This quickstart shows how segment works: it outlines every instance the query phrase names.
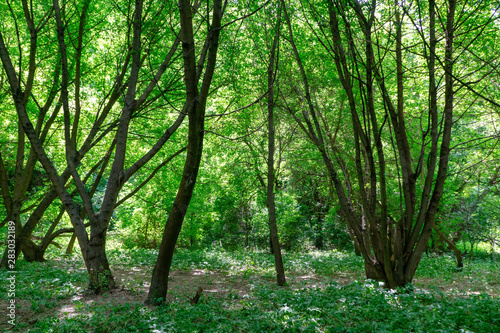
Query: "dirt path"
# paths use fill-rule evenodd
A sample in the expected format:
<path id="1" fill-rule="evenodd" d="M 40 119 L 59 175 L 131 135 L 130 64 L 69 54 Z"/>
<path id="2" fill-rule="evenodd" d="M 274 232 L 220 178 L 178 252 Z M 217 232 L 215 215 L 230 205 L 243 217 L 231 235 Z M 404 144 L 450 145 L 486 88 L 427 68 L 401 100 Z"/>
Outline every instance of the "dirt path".
<path id="1" fill-rule="evenodd" d="M 86 313 L 89 305 L 119 305 L 137 303 L 142 304 L 147 296 L 152 268 L 148 266 L 127 267 L 115 266 L 112 270 L 119 288 L 100 295 L 87 292 L 78 292 L 75 296 L 54 300 L 51 305 L 37 304 L 38 300 L 17 300 L 17 321 L 31 325 L 35 324 L 39 319 L 49 317 L 62 318 L 70 318 Z M 252 288 L 258 284 L 275 285 L 274 278 L 258 276 L 243 275 L 234 275 L 230 272 L 213 270 L 193 269 L 191 270 L 172 270 L 169 280 L 169 292 L 167 296 L 167 301 L 188 302 L 194 295 L 198 287 L 202 287 L 204 297 L 210 296 L 229 300 L 250 297 Z M 457 274 L 454 280 L 422 278 L 415 279 L 414 284 L 425 289 L 439 289 L 445 294 L 450 294 L 460 297 L 465 297 L 485 293 L 495 297 L 500 297 L 500 286 L 496 283 L 475 283 L 475 278 Z M 331 279 L 342 285 L 346 285 L 361 277 L 348 273 L 339 273 L 334 276 L 323 277 L 313 273 L 307 274 L 289 274 L 287 276 L 287 284 L 285 288 L 296 289 L 322 287 Z M 55 266 L 63 270 L 68 270 L 69 266 L 61 261 L 53 261 L 47 265 Z M 8 305 L 6 300 L 0 300 L 0 307 L 4 308 Z M 2 322 L 0 326 L 0 332 L 8 327 Z M 86 285 L 77 285 L 81 290 L 85 290 Z"/>

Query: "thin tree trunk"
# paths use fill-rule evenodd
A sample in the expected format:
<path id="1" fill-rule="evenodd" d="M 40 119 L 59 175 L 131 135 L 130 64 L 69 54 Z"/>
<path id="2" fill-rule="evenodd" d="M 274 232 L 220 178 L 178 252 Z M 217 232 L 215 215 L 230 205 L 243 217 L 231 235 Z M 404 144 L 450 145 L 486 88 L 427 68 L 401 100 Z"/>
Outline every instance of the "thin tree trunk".
<path id="1" fill-rule="evenodd" d="M 439 229 L 437 226 L 434 226 L 434 229 L 440 238 L 452 249 L 455 255 L 457 262 L 457 266 L 458 270 L 463 268 L 463 264 L 462 255 L 460 251 L 452 241 L 447 238 L 446 237 Z"/>
<path id="2" fill-rule="evenodd" d="M 276 28 L 276 33 L 270 54 L 268 73 L 268 91 L 268 139 L 267 182 L 267 202 L 269 218 L 270 235 L 272 248 L 275 260 L 275 266 L 277 277 L 277 284 L 282 287 L 286 282 L 284 269 L 281 252 L 276 219 L 276 210 L 274 188 L 275 181 L 274 168 L 275 137 L 274 120 L 274 96 L 275 72 L 274 67 L 276 50 L 279 38 L 280 20 L 278 17 L 278 22 Z"/>
<path id="3" fill-rule="evenodd" d="M 69 242 L 67 248 L 65 252 L 66 255 L 71 255 L 72 253 L 76 238 L 76 234 L 74 233 L 73 233 Z"/>
<path id="4" fill-rule="evenodd" d="M 56 227 L 60 221 L 65 212 L 64 208 L 61 208 L 59 213 L 52 223 L 48 230 L 43 238 L 39 247 L 42 253 L 42 258 L 51 241 L 50 237 L 54 231 Z"/>

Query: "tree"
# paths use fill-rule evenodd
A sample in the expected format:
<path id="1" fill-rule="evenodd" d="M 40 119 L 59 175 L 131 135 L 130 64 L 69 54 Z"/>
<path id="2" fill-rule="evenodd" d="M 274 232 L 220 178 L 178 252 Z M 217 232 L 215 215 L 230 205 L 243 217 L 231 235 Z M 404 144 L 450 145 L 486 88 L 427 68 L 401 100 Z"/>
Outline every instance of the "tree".
<path id="1" fill-rule="evenodd" d="M 174 117 L 171 125 L 164 128 L 151 147 L 133 162 L 126 161 L 127 147 L 132 119 L 146 113 L 149 107 L 158 107 L 155 103 L 171 89 L 175 89 L 175 85 L 163 90 L 159 89 L 153 94 L 165 72 L 174 62 L 179 39 L 175 37 L 170 39 L 172 43 L 166 52 L 151 53 L 153 46 L 160 46 L 163 50 L 165 41 L 161 40 L 162 34 L 157 34 L 158 28 L 165 28 L 168 21 L 168 8 L 162 7 L 156 10 L 148 6 L 143 13 L 143 2 L 123 3 L 129 14 L 123 16 L 132 34 L 125 39 L 127 54 L 111 86 L 110 92 L 104 92 L 104 107 L 95 109 L 95 120 L 89 132 L 78 150 L 79 137 L 83 131 L 81 118 L 89 118 L 90 114 L 83 114 L 80 102 L 82 98 L 80 86 L 81 82 L 82 38 L 86 25 L 85 14 L 90 2 L 84 0 L 81 12 L 76 3 L 75 11 L 80 13 L 77 27 L 80 37 L 76 49 L 76 63 L 73 82 L 71 78 L 72 70 L 69 65 L 68 46 L 73 44 L 68 30 L 76 26 L 63 21 L 70 17 L 69 6 L 60 7 L 59 2 L 55 0 L 53 4 L 57 41 L 60 57 L 56 63 L 61 72 L 60 97 L 63 113 L 65 152 L 65 171 L 59 175 L 55 165 L 55 160 L 51 159 L 28 115 L 26 102 L 29 98 L 36 66 L 30 67 L 28 83 L 23 89 L 23 82 L 16 73 L 2 34 L 0 34 L 0 55 L 11 89 L 11 93 L 22 128 L 54 188 L 46 202 L 56 193 L 62 202 L 72 222 L 90 278 L 89 288 L 98 291 L 115 286 L 105 252 L 106 233 L 112 214 L 118 202 L 119 193 L 126 181 L 130 178 L 156 155 L 181 124 L 184 118 L 183 111 Z M 113 140 L 108 141 L 114 152 L 103 198 L 95 212 L 91 193 L 84 184 L 78 169 L 85 155 L 112 131 L 116 130 Z M 31 28 L 35 10 L 24 1 L 23 6 L 25 10 L 27 23 L 31 33 L 29 61 L 35 65 L 38 30 Z M 64 185 L 70 176 L 82 203 L 77 203 Z M 123 103 L 118 119 L 111 119 L 114 104 L 121 98 Z M 75 84 L 74 99 L 75 111 L 71 113 L 69 88 L 71 83 Z M 81 212 L 84 209 L 90 222 L 90 237 L 87 233 Z M 148 48 L 142 46 L 142 39 L 149 40 Z M 149 69 L 144 65 L 144 60 L 149 57 Z M 111 126 L 102 128 L 105 121 L 110 121 Z M 42 23 L 50 17 L 48 12 L 43 18 Z M 122 3 L 116 5 L 120 13 Z M 150 21 L 144 19 L 151 15 Z M 130 74 L 125 78 L 130 67 Z M 34 226 L 30 224 L 31 231 Z"/>
<path id="2" fill-rule="evenodd" d="M 48 142 L 48 135 L 60 110 L 60 105 L 57 103 L 48 121 L 44 122 L 44 119 L 56 100 L 58 89 L 58 82 L 60 78 L 60 66 L 51 67 L 36 64 L 36 40 L 46 38 L 45 34 L 48 22 L 47 17 L 50 13 L 50 9 L 44 6 L 37 8 L 44 14 L 37 23 L 31 6 L 31 10 L 26 1 L 21 4 L 7 4 L 2 10 L 11 12 L 11 18 L 15 24 L 6 24 L 6 28 L 12 33 L 16 35 L 19 50 L 25 46 L 25 40 L 20 37 L 21 33 L 16 20 L 24 18 L 29 35 L 29 57 L 24 57 L 20 50 L 18 61 L 18 77 L 25 85 L 24 91 L 17 93 L 17 103 L 20 107 L 27 108 L 31 97 L 34 103 L 30 105 L 31 109 L 38 109 L 35 131 L 43 145 Z M 31 197 L 40 194 L 31 192 L 35 182 L 34 176 L 39 178 L 38 188 L 43 188 L 44 174 L 36 167 L 37 159 L 35 151 L 26 144 L 24 131 L 20 122 L 13 122 L 17 124 L 17 137 L 15 158 L 10 157 L 9 150 L 0 151 L 0 176 L 1 192 L 6 213 L 5 220 L 0 224 L 4 225 L 7 221 L 14 221 L 16 226 L 16 258 L 23 246 L 27 260 L 37 260 L 38 256 L 34 249 L 34 243 L 29 239 L 29 235 L 25 232 L 21 232 L 21 214 L 30 208 L 23 210 L 23 203 Z M 40 66 L 50 73 L 48 77 L 44 77 L 47 81 L 43 86 L 47 93 L 36 98 L 34 93 L 35 81 L 35 70 Z M 14 101 L 2 100 L 8 119 L 14 116 L 8 112 Z M 27 222 L 28 226 L 33 225 L 39 214 L 34 213 Z M 7 251 L 2 258 L 1 267 L 7 267 Z M 6 49 L 3 49 L 2 62 L 7 60 L 5 55 Z M 13 169 L 14 177 L 9 177 L 9 171 Z M 12 145 L 9 142 L 5 142 L 5 149 Z M 26 159 L 25 152 L 29 148 L 29 154 Z M 10 79 L 15 71 L 12 66 Z M 14 178 L 12 183 L 9 178 Z M 16 12 L 23 15 L 15 15 Z"/>
<path id="3" fill-rule="evenodd" d="M 456 2 L 452 0 L 438 6 L 432 0 L 428 7 L 428 15 L 424 18 L 420 3 L 391 5 L 394 10 L 378 9 L 379 2 L 338 2 L 328 1 L 326 8 L 313 2 L 303 6 L 304 12 L 312 17 L 318 28 L 309 25 L 312 32 L 334 62 L 337 80 L 342 86 L 336 89 L 337 101 L 345 99 L 348 105 L 355 146 L 348 153 L 354 155 L 354 178 L 338 139 L 338 129 L 332 128 L 328 113 L 317 100 L 318 93 L 312 90 L 308 73 L 294 37 L 292 20 L 286 7 L 284 12 L 289 32 L 289 42 L 299 74 L 300 89 L 296 86 L 289 87 L 295 94 L 297 102 L 288 99 L 288 106 L 292 116 L 320 152 L 338 197 L 342 213 L 364 258 L 367 276 L 385 282 L 387 287 L 404 286 L 411 281 L 430 237 L 447 175 L 454 107 L 455 86 L 460 79 L 453 70 L 457 55 L 453 52 L 473 30 L 469 27 L 460 33 L 460 41 L 455 40 L 456 31 L 472 18 L 462 15 L 455 19 Z M 405 94 L 412 94 L 405 77 L 411 76 L 411 56 L 404 54 L 412 47 L 403 47 L 403 29 L 409 23 L 414 24 L 417 34 L 412 36 L 413 48 L 419 48 L 427 71 L 425 85 L 429 87 L 426 98 L 428 105 L 415 115 L 408 108 L 410 104 L 405 101 Z M 420 118 L 423 125 L 417 133 L 417 127 L 407 125 L 408 116 Z M 436 38 L 438 27 L 442 27 L 445 45 Z M 387 33 L 382 26 L 388 19 L 394 20 Z M 489 14 L 489 6 L 479 5 L 472 12 L 476 13 L 479 8 Z M 438 75 L 444 76 L 444 86 L 440 85 Z M 414 143 L 415 134 L 420 138 L 420 144 Z M 437 89 L 444 89 L 442 100 Z M 329 14 L 326 24 L 324 10 Z M 437 50 L 441 44 L 445 52 Z M 296 112 L 295 108 L 301 108 L 303 112 Z M 441 22 L 436 24 L 436 15 Z M 399 200 L 400 205 L 392 205 Z"/>
<path id="4" fill-rule="evenodd" d="M 146 302 L 152 304 L 162 303 L 165 299 L 168 289 L 168 278 L 173 255 L 178 236 L 180 232 L 185 215 L 191 199 L 196 182 L 203 150 L 204 123 L 206 104 L 216 64 L 217 54 L 223 12 L 222 0 L 213 0 L 212 21 L 208 26 L 207 36 L 197 65 L 195 54 L 193 19 L 193 10 L 189 0 L 179 0 L 179 7 L 181 30 L 180 38 L 182 43 L 184 70 L 184 77 L 186 94 L 185 109 L 189 118 L 189 127 L 187 155 L 182 176 L 177 194 L 165 226 L 156 264 L 153 271 L 150 288 Z M 206 67 L 200 89 L 197 88 L 201 78 L 201 71 L 206 60 Z M 226 0 L 224 7 L 228 4 Z"/>
<path id="5" fill-rule="evenodd" d="M 278 232 L 276 220 L 276 210 L 274 189 L 275 187 L 275 170 L 274 165 L 275 143 L 274 112 L 274 88 L 276 75 L 275 74 L 275 60 L 280 28 L 280 18 L 281 14 L 278 8 L 278 16 L 276 28 L 276 32 L 270 53 L 268 70 L 267 74 L 268 80 L 268 94 L 267 98 L 268 120 L 268 147 L 267 170 L 267 203 L 269 218 L 269 222 L 271 242 L 275 261 L 275 265 L 277 276 L 277 284 L 282 287 L 286 281 L 284 269 L 281 252 L 281 248 L 278 236 Z"/>

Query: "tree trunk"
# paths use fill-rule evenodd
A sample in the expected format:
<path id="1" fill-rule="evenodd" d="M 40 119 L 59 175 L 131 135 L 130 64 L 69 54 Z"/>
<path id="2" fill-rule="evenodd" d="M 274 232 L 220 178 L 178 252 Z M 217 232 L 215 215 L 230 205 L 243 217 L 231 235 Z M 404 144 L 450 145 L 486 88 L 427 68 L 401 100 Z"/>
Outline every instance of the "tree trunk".
<path id="1" fill-rule="evenodd" d="M 89 289 L 93 290 L 97 293 L 101 293 L 103 291 L 116 288 L 116 285 L 110 269 L 105 250 L 106 238 L 106 230 L 92 235 L 90 241 L 88 250 L 87 269 L 89 276 Z"/>
<path id="2" fill-rule="evenodd" d="M 51 237 L 55 229 L 56 228 L 65 212 L 64 208 L 61 208 L 59 213 L 52 223 L 42 240 L 40 244 L 40 249 L 42 253 L 42 257 L 43 256 L 48 247 L 54 238 L 52 237 Z"/>
<path id="3" fill-rule="evenodd" d="M 65 252 L 66 255 L 71 255 L 72 253 L 76 238 L 76 234 L 74 233 L 73 233 L 69 242 L 67 248 Z"/>
<path id="4" fill-rule="evenodd" d="M 33 11 L 24 10 L 27 28 L 30 34 L 29 51 L 29 66 L 19 70 L 19 76 L 15 69 L 1 31 L 0 32 L 0 56 L 11 90 L 11 94 L 18 116 L 18 147 L 16 162 L 16 179 L 13 200 L 6 196 L 9 192 L 5 169 L 0 154 L 0 188 L 5 201 L 8 214 L 12 215 L 14 205 L 21 207 L 24 198 L 21 192 L 28 185 L 17 180 L 30 180 L 30 167 L 35 165 L 37 158 L 55 189 L 49 193 L 59 197 L 69 216 L 91 279 L 90 287 L 99 290 L 112 287 L 114 284 L 104 250 L 106 230 L 113 212 L 117 204 L 117 197 L 124 183 L 138 170 L 154 157 L 183 121 L 184 113 L 180 114 L 172 126 L 168 128 L 154 146 L 128 169 L 124 170 L 128 131 L 133 112 L 142 104 L 147 104 L 148 98 L 171 63 L 179 43 L 178 37 L 148 84 L 141 79 L 140 86 L 145 86 L 143 93 L 138 96 L 137 85 L 141 71 L 141 67 L 149 49 L 141 46 L 142 32 L 142 0 L 136 0 L 133 15 L 125 17 L 130 28 L 127 33 L 134 36 L 125 41 L 126 46 L 131 46 L 124 58 L 121 70 L 116 77 L 114 87 L 103 98 L 87 137 L 83 140 L 78 139 L 82 132 L 79 123 L 81 107 L 81 85 L 85 80 L 82 75 L 86 66 L 82 62 L 83 52 L 86 42 L 84 36 L 89 30 L 86 21 L 89 0 L 84 0 L 82 9 L 76 8 L 79 18 L 79 24 L 65 25 L 63 20 L 67 6 L 60 6 L 58 0 L 53 0 L 46 18 L 35 27 L 33 17 Z M 110 151 L 115 151 L 112 169 L 109 176 L 105 194 L 99 213 L 94 212 L 91 198 L 78 172 L 77 168 L 84 155 L 109 133 L 117 129 Z M 42 58 L 37 59 L 37 33 L 46 25 L 43 35 L 52 34 L 56 38 L 59 49 L 59 61 L 52 60 L 56 65 L 54 84 L 46 105 L 40 111 L 35 127 L 27 113 L 27 104 L 39 104 L 31 90 L 35 76 L 35 70 L 39 69 L 38 61 L 42 62 L 46 55 L 41 51 Z M 61 107 L 64 113 L 64 128 L 66 168 L 60 176 L 43 145 L 51 124 L 56 118 Z M 20 225 L 16 225 L 17 245 L 17 255 L 46 209 L 40 206 L 50 203 L 47 195 L 22 229 Z M 71 175 L 93 229 L 90 240 L 80 215 L 82 207 L 75 202 L 64 186 Z M 76 64 L 70 72 L 76 76 L 71 79 L 66 49 L 72 45 L 77 46 L 73 59 Z M 30 141 L 31 149 L 26 168 L 22 173 L 25 134 Z M 120 97 L 124 97 L 119 120 L 110 118 L 111 111 Z M 45 113 L 58 93 L 60 98 L 50 119 L 44 123 Z M 69 88 L 73 84 L 75 88 L 74 101 L 70 101 Z M 65 41 L 66 36 L 73 36 L 72 43 Z M 84 141 L 78 152 L 76 146 L 79 141 Z M 28 59 L 21 58 L 18 63 L 28 63 Z M 30 249 L 29 257 L 37 258 Z M 56 29 L 56 34 L 50 31 L 54 25 Z M 70 31 L 78 25 L 78 32 Z M 54 17 L 55 24 L 50 23 Z M 70 104 L 75 105 L 71 111 Z M 111 124 L 119 124 L 117 128 Z M 100 277 L 104 272 L 105 278 Z"/>
<path id="5" fill-rule="evenodd" d="M 431 234 L 438 205 L 442 197 L 449 157 L 453 111 L 453 39 L 455 0 L 449 0 L 447 18 L 444 34 L 446 42 L 444 61 L 444 108 L 441 116 L 438 112 L 438 98 L 435 80 L 436 73 L 435 3 L 431 0 L 429 6 L 429 31 L 430 41 L 424 40 L 424 51 L 429 71 L 429 101 L 427 129 L 422 129 L 422 142 L 419 155 L 416 160 L 408 139 L 412 134 L 406 129 L 404 106 L 404 84 L 402 30 L 404 26 L 399 3 L 395 4 L 397 107 L 393 104 L 393 93 L 386 87 L 387 75 L 383 71 L 384 56 L 376 60 L 372 38 L 373 23 L 377 21 L 375 0 L 368 5 L 356 0 L 347 3 L 340 1 L 328 0 L 329 26 L 333 43 L 321 43 L 332 56 L 339 79 L 346 94 L 351 116 L 351 123 L 354 134 L 354 144 L 358 197 L 351 196 L 339 175 L 334 161 L 338 161 L 336 145 L 332 139 L 329 148 L 324 138 L 330 136 L 326 122 L 310 88 L 308 77 L 293 37 L 292 28 L 283 0 L 282 4 L 289 31 L 289 42 L 297 64 L 302 82 L 302 91 L 294 85 L 302 115 L 290 109 L 290 114 L 320 152 L 336 192 L 343 215 L 364 259 L 367 277 L 382 281 L 391 289 L 411 282 Z M 397 222 L 388 215 L 388 208 L 387 167 L 388 162 L 382 136 L 391 135 L 391 142 L 395 142 L 396 167 L 401 178 L 402 203 L 401 216 Z M 422 191 L 416 191 L 417 178 L 422 176 Z M 382 112 L 375 112 L 379 101 L 383 103 Z M 360 43 L 355 42 L 361 33 L 364 37 Z M 426 163 L 426 174 L 422 172 Z"/>
<path id="6" fill-rule="evenodd" d="M 203 150 L 204 120 L 207 97 L 215 68 L 222 13 L 221 0 L 214 0 L 212 24 L 207 36 L 208 59 L 200 92 L 197 87 L 201 74 L 197 72 L 192 17 L 192 9 L 189 0 L 180 0 L 179 4 L 181 28 L 181 34 L 180 38 L 182 43 L 186 94 L 186 100 L 183 112 L 187 112 L 189 120 L 187 155 L 179 188 L 165 226 L 157 260 L 152 274 L 151 283 L 146 303 L 151 304 L 158 304 L 164 302 L 168 289 L 168 278 L 175 247 L 181 227 L 195 187 Z"/>
<path id="7" fill-rule="evenodd" d="M 276 28 L 276 33 L 270 54 L 268 73 L 268 129 L 268 145 L 267 176 L 267 203 L 268 209 L 271 244 L 272 251 L 274 255 L 277 280 L 277 284 L 282 287 L 286 282 L 284 269 L 281 252 L 276 219 L 276 210 L 274 188 L 275 181 L 274 168 L 275 137 L 274 120 L 274 89 L 275 77 L 274 72 L 275 54 L 279 38 L 280 20 L 278 16 L 278 22 Z"/>
<path id="8" fill-rule="evenodd" d="M 445 237 L 445 235 L 441 232 L 437 226 L 434 226 L 434 229 L 441 240 L 445 242 L 453 251 L 455 255 L 457 262 L 457 267 L 460 271 L 463 267 L 463 264 L 462 255 L 460 251 L 452 241 Z"/>
<path id="9" fill-rule="evenodd" d="M 29 262 L 44 262 L 45 260 L 43 256 L 44 256 L 44 252 L 40 246 L 39 246 L 30 239 L 25 241 L 24 240 L 24 245 L 22 250 L 24 255 L 24 259 Z"/>

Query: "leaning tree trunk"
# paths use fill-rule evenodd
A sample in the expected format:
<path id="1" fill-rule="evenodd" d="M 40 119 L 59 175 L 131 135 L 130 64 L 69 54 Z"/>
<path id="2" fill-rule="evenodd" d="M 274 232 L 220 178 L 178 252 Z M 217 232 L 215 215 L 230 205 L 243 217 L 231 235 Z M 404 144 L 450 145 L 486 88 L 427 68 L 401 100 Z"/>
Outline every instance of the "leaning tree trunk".
<path id="1" fill-rule="evenodd" d="M 74 246 L 76 238 L 76 235 L 73 233 L 66 249 L 65 254 L 67 255 L 71 255 L 73 251 Z"/>
<path id="2" fill-rule="evenodd" d="M 455 244 L 444 235 L 435 224 L 434 229 L 440 239 L 444 242 L 451 248 L 455 255 L 457 263 L 457 269 L 461 270 L 463 267 L 463 261 L 462 254 Z"/>
<path id="3" fill-rule="evenodd" d="M 214 0 L 212 24 L 207 36 L 208 59 L 200 92 L 198 87 L 200 75 L 197 71 L 191 7 L 189 0 L 180 0 L 179 4 L 181 28 L 181 37 L 183 55 L 186 95 L 186 100 L 183 112 L 187 110 L 189 121 L 187 155 L 179 188 L 165 226 L 157 260 L 152 274 L 151 283 L 146 303 L 151 304 L 159 304 L 165 300 L 168 288 L 168 278 L 176 242 L 181 229 L 184 218 L 192 196 L 196 182 L 203 150 L 204 121 L 206 102 L 216 63 L 216 59 L 222 14 L 221 0 Z"/>

